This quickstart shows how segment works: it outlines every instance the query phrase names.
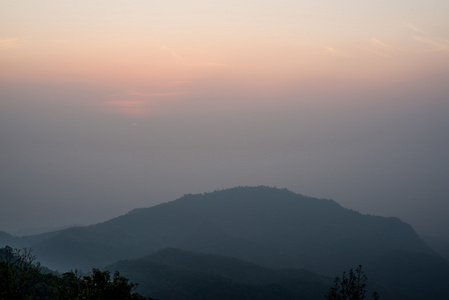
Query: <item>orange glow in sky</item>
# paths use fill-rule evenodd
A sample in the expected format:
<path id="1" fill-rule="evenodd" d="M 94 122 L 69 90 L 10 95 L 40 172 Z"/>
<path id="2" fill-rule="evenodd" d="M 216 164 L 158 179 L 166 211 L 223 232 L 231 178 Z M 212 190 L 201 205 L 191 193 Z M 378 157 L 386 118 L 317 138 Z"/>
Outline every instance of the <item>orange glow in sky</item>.
<path id="1" fill-rule="evenodd" d="M 7 82 L 83 82 L 87 85 L 108 85 L 123 93 L 132 90 L 136 93 L 169 94 L 175 97 L 187 90 L 196 93 L 210 92 L 217 93 L 233 89 L 248 93 L 271 93 L 295 87 L 341 84 L 347 88 L 388 84 L 431 73 L 443 72 L 449 70 L 449 26 L 444 13 L 448 7 L 447 1 L 434 0 L 423 5 L 420 1 L 401 1 L 368 3 L 352 0 L 347 0 L 337 4 L 328 0 L 313 4 L 291 1 L 282 1 L 276 4 L 264 2 L 254 6 L 252 1 L 217 3 L 197 1 L 187 4 L 181 1 L 170 1 L 164 4 L 118 1 L 97 1 L 93 3 L 81 3 L 73 1 L 47 1 L 38 3 L 33 1 L 2 1 L 0 36 L 0 80 Z M 116 99 L 111 105 L 124 112 L 145 115 L 143 105 L 132 100 Z"/>

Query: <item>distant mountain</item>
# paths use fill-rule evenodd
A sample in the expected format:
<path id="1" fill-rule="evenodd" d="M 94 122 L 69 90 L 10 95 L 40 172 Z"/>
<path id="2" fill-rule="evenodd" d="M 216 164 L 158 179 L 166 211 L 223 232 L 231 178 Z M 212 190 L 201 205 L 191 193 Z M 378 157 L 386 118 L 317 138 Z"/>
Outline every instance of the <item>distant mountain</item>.
<path id="1" fill-rule="evenodd" d="M 265 187 L 241 187 L 205 194 L 187 195 L 177 200 L 147 208 L 133 210 L 127 214 L 99 224 L 86 227 L 72 228 L 48 234 L 17 239 L 14 243 L 32 247 L 41 262 L 52 268 L 66 270 L 72 268 L 89 269 L 94 266 L 101 267 L 121 259 L 137 258 L 167 247 L 172 247 L 196 252 L 224 255 L 238 258 L 269 267 L 302 268 L 323 274 L 332 276 L 359 264 L 368 265 L 389 251 L 402 250 L 434 254 L 432 250 L 421 240 L 410 226 L 396 218 L 388 218 L 366 215 L 344 208 L 332 200 L 317 199 L 296 194 L 287 190 Z"/>
<path id="2" fill-rule="evenodd" d="M 150 295 L 158 299 L 184 300 L 235 299 L 262 300 L 281 299 L 323 299 L 332 282 L 331 278 L 325 277 L 303 270 L 278 270 L 270 269 L 236 259 L 222 256 L 194 253 L 178 249 L 168 248 L 144 257 L 140 259 L 120 261 L 105 268 L 112 271 L 118 270 L 124 276 L 135 282 L 140 282 L 137 291 L 143 295 Z"/>
<path id="3" fill-rule="evenodd" d="M 13 235 L 21 237 L 24 236 L 38 235 L 40 234 L 58 231 L 69 228 L 76 227 L 82 227 L 86 225 L 76 224 L 71 224 L 73 225 L 57 226 L 49 226 L 35 227 L 31 227 L 21 228 L 13 232 Z"/>

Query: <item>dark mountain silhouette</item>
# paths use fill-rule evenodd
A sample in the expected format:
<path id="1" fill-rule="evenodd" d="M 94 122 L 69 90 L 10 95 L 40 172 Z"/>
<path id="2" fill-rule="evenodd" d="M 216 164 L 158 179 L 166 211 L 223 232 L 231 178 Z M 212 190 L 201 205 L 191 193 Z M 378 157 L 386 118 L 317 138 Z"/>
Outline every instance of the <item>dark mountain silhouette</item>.
<path id="1" fill-rule="evenodd" d="M 213 255 L 193 253 L 178 249 L 168 248 L 144 257 L 140 259 L 120 261 L 108 266 L 108 270 L 117 270 L 132 281 L 139 282 L 137 291 L 144 295 L 150 295 L 159 299 L 185 300 L 192 299 L 260 299 L 318 299 L 323 298 L 332 282 L 331 278 L 321 276 L 305 270 L 276 270 L 265 268 L 255 264 L 228 257 Z"/>
<path id="2" fill-rule="evenodd" d="M 28 246 L 33 248 L 40 261 L 49 267 L 60 269 L 102 267 L 120 259 L 137 258 L 164 248 L 173 247 L 203 253 L 211 253 L 235 257 L 270 267 L 303 268 L 324 274 L 333 276 L 341 271 L 360 264 L 368 264 L 391 250 L 403 250 L 433 254 L 432 250 L 420 239 L 411 227 L 398 219 L 366 215 L 344 208 L 332 200 L 317 199 L 296 194 L 287 190 L 265 187 L 241 187 L 210 193 L 194 195 L 186 195 L 177 200 L 147 208 L 133 210 L 127 214 L 99 224 L 86 227 L 72 228 L 42 235 L 19 238 L 11 241 L 13 245 Z"/>

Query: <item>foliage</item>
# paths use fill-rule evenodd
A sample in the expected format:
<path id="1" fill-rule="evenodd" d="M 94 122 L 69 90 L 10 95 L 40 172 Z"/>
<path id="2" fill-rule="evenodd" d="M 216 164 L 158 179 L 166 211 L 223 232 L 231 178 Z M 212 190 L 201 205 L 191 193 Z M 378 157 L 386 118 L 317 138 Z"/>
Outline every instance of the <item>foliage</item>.
<path id="1" fill-rule="evenodd" d="M 60 299 L 94 299 L 98 300 L 109 299 L 113 300 L 150 299 L 133 292 L 137 284 L 128 282 L 130 280 L 122 276 L 116 271 L 111 280 L 111 275 L 109 271 L 104 271 L 94 268 L 91 275 L 87 276 L 80 276 L 77 270 L 65 273 L 59 278 L 58 289 L 58 294 Z"/>
<path id="2" fill-rule="evenodd" d="M 44 273 L 40 265 L 35 263 L 35 256 L 31 254 L 31 249 L 18 250 L 7 246 L 4 248 L 0 249 L 0 300 L 13 299 L 82 299 L 101 300 L 112 299 L 110 300 L 150 299 L 132 291 L 138 286 L 121 275 L 116 271 L 112 277 L 109 271 L 103 271 L 94 268 L 91 275 L 81 276 L 77 270 L 58 275 L 50 273 Z"/>
<path id="3" fill-rule="evenodd" d="M 362 266 L 360 265 L 356 270 L 350 269 L 349 274 L 349 278 L 344 271 L 341 277 L 336 277 L 334 281 L 334 286 L 331 287 L 329 292 L 326 296 L 326 299 L 331 300 L 361 300 L 365 299 L 366 289 L 366 285 L 367 277 L 362 270 Z M 373 299 L 377 300 L 379 297 L 377 292 L 373 292 Z"/>
<path id="4" fill-rule="evenodd" d="M 43 275 L 41 272 L 41 268 L 39 264 L 34 264 L 35 256 L 31 254 L 31 250 L 25 248 L 24 250 L 15 249 L 7 246 L 1 250 L 0 269 L 0 299 L 26 299 L 26 295 L 32 295 L 36 294 L 36 290 L 38 283 L 42 281 Z"/>

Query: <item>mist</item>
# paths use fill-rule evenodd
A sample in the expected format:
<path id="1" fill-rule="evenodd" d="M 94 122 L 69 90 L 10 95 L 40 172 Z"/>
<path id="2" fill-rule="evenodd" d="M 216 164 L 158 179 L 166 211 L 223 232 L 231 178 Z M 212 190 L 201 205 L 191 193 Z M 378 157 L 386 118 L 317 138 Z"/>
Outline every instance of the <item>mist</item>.
<path id="1" fill-rule="evenodd" d="M 176 98 L 165 98 L 138 106 L 144 113 L 133 113 L 129 107 L 104 108 L 104 94 L 117 94 L 114 87 L 82 83 L 29 83 L 24 85 L 4 84 L 0 87 L 1 95 L 0 111 L 1 191 L 0 229 L 12 233 L 24 232 L 23 228 L 43 228 L 80 224 L 94 224 L 123 214 L 137 207 L 146 207 L 180 198 L 183 194 L 208 192 L 229 187 L 266 185 L 286 188 L 301 194 L 335 200 L 345 207 L 369 214 L 398 217 L 412 225 L 419 234 L 449 236 L 449 224 L 446 218 L 449 175 L 449 133 L 448 74 L 438 74 L 427 78 L 414 78 L 395 85 L 361 89 L 346 87 L 318 80 L 307 86 L 286 85 L 270 93 L 251 92 L 238 85 L 212 87 L 201 93 L 186 93 Z"/>

